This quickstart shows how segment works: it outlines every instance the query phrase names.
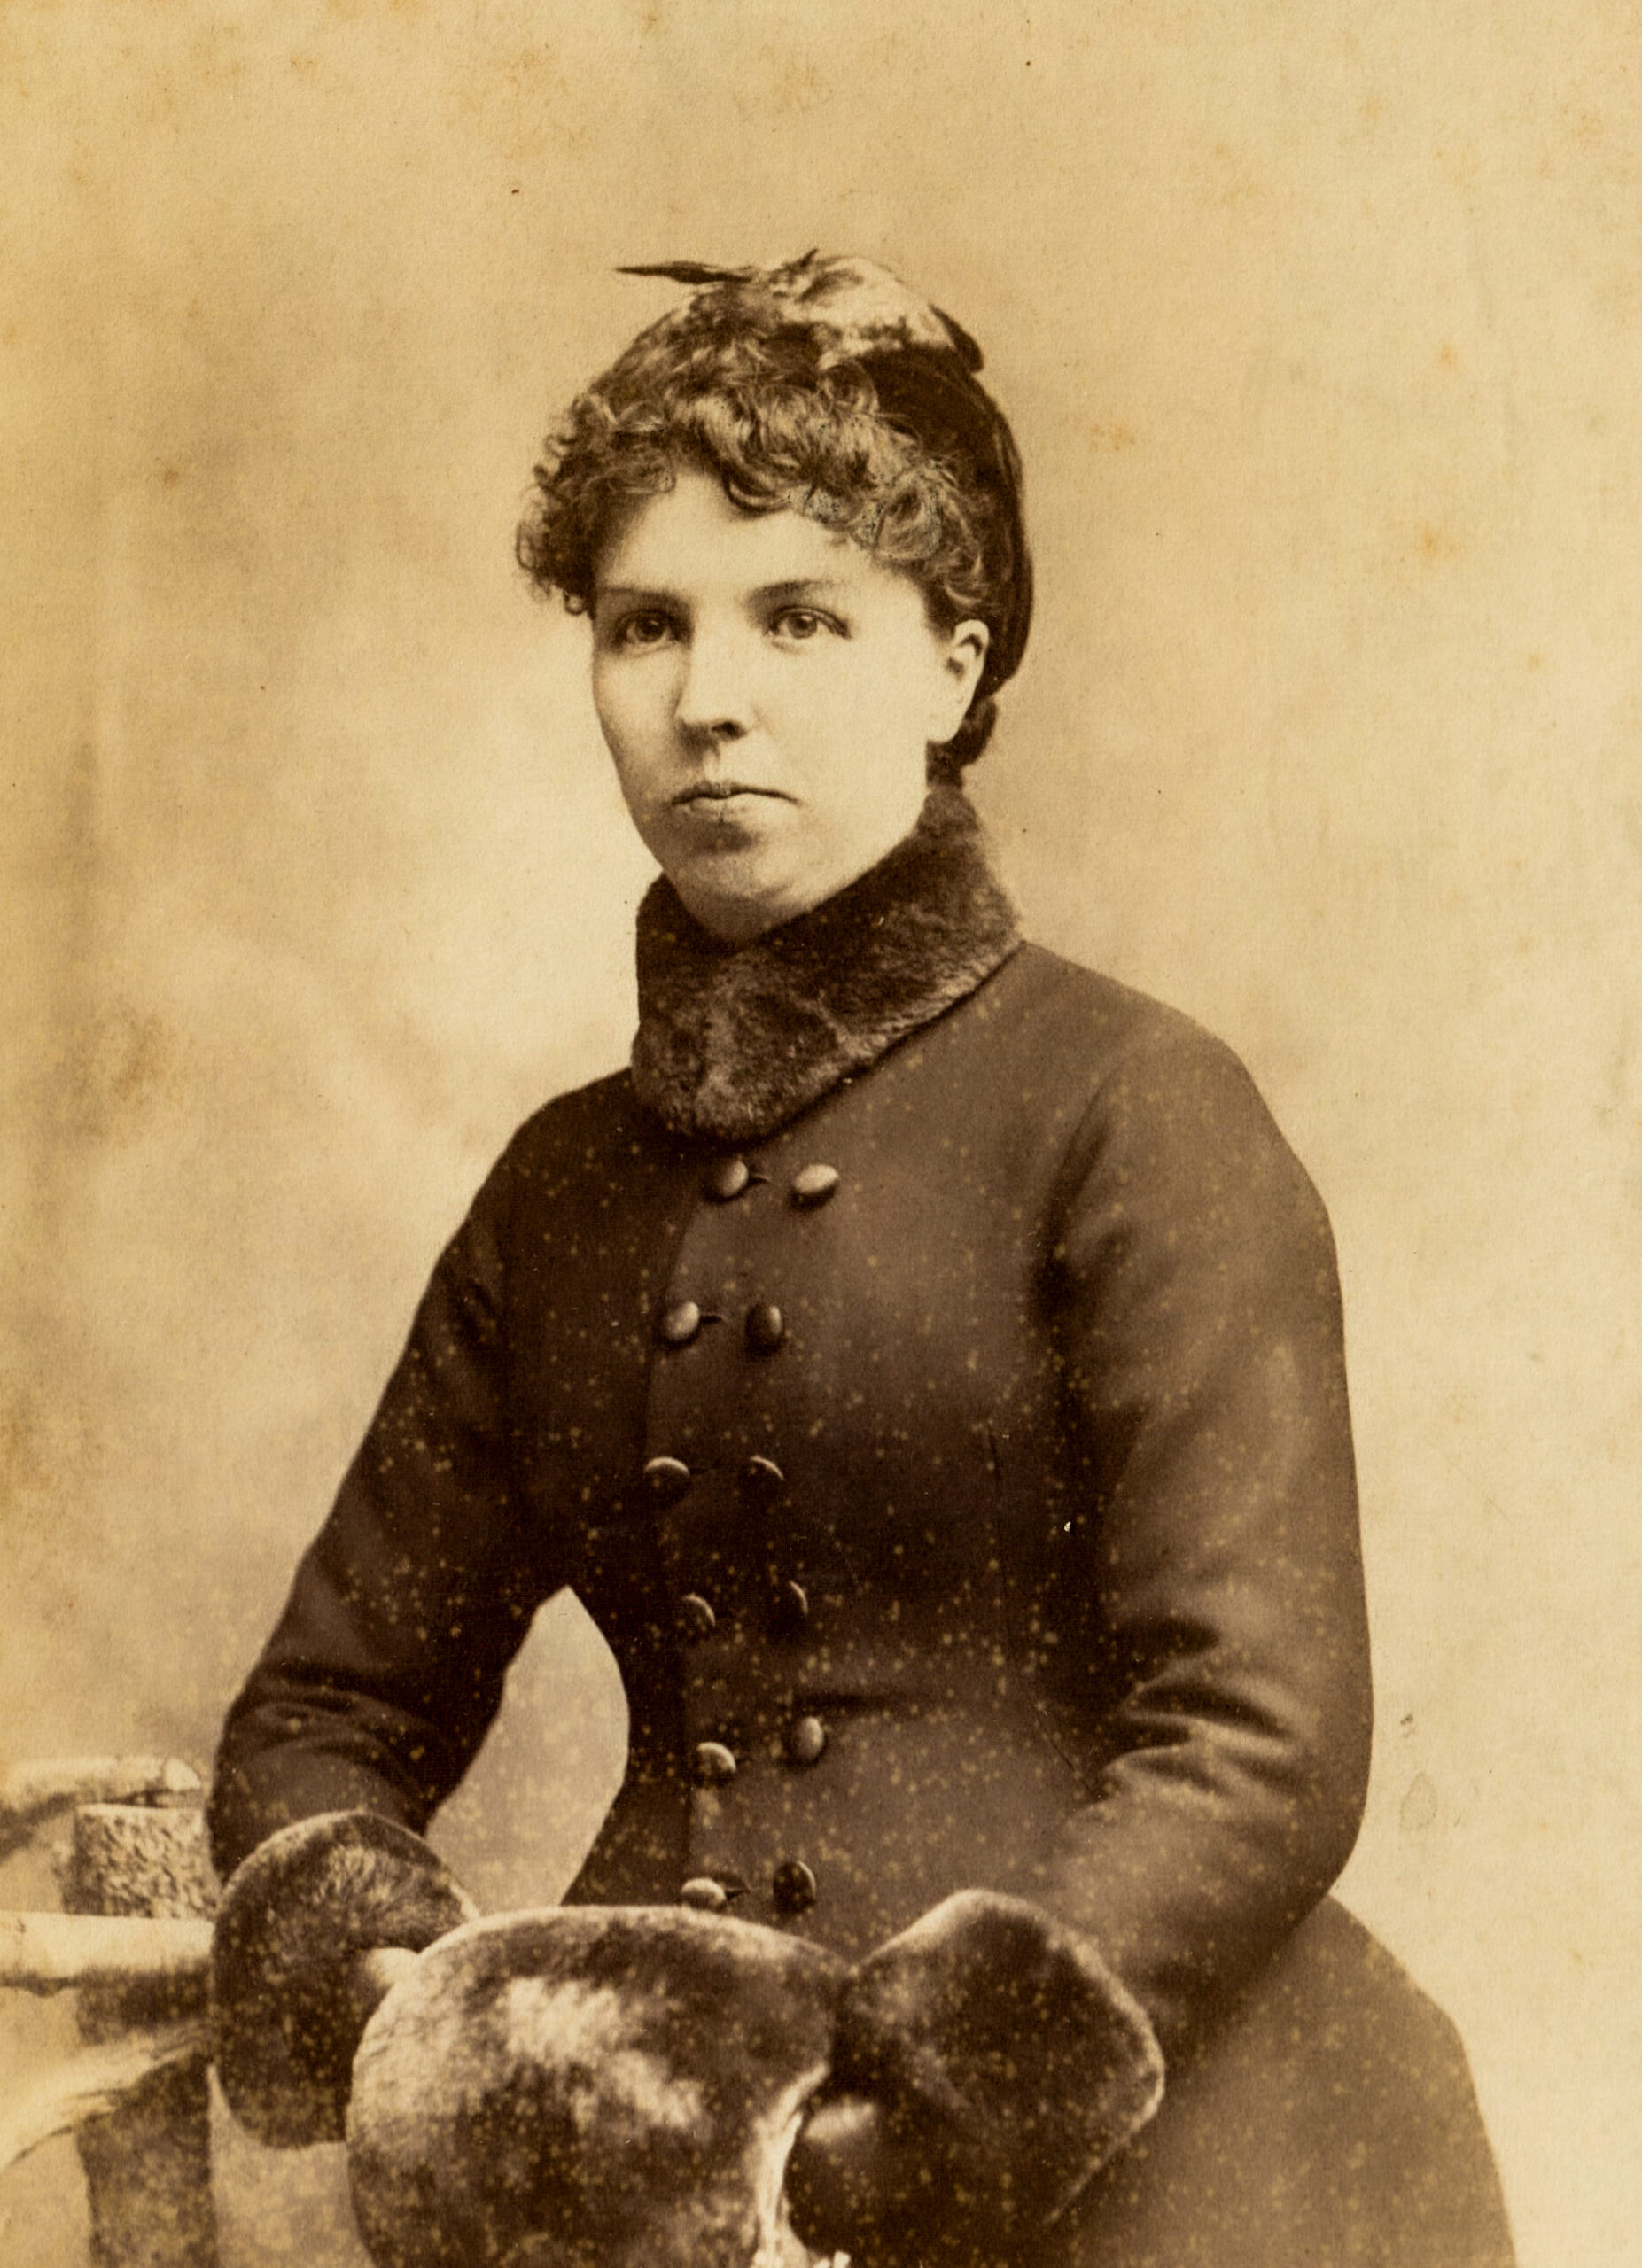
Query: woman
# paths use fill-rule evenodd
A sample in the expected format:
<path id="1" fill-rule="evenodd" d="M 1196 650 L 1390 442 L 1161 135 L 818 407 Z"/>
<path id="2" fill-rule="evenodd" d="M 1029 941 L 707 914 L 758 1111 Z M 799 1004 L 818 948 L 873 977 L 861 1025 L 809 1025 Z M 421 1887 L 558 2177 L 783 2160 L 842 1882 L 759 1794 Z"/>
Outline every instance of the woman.
<path id="1" fill-rule="evenodd" d="M 1509 2248 L 1459 2050 L 1440 2018 L 1326 1894 L 1355 1839 L 1367 1770 L 1371 1700 L 1338 1294 L 1326 1216 L 1239 1064 L 1181 1016 L 1021 941 L 961 785 L 1024 649 L 1031 602 L 1016 453 L 964 331 L 877 268 L 813 256 L 773 272 L 665 269 L 697 288 L 580 397 L 540 472 L 521 560 L 592 625 L 595 701 L 632 818 L 663 871 L 639 913 L 640 1024 L 629 1069 L 549 1105 L 511 1142 L 439 1266 L 373 1425 L 224 1733 L 211 1817 L 223 1870 L 287 1821 L 353 1808 L 422 1829 L 478 1749 L 534 1608 L 572 1584 L 615 1651 L 631 1711 L 626 1777 L 571 1899 L 708 1908 L 814 1938 L 852 1961 L 828 2092 L 799 2143 L 790 2185 L 805 2237 L 871 2260 L 1501 2263 Z M 1103 2109 L 1101 2025 L 1132 2010 L 1117 2124 Z"/>

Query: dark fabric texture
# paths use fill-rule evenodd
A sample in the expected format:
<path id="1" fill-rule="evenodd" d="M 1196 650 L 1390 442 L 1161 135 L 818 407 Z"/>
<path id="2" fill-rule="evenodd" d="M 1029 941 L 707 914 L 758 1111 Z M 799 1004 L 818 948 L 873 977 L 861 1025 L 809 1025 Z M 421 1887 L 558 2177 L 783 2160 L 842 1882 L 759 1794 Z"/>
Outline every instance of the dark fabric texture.
<path id="1" fill-rule="evenodd" d="M 1147 2012 L 1172 2072 L 1225 2028 L 1316 1907 L 1351 1850 L 1364 1798 L 1372 1714 L 1336 1265 L 1322 1205 L 1230 1052 L 1173 1011 L 1014 937 L 965 816 L 937 804 L 921 836 L 834 902 L 736 954 L 701 948 L 649 911 L 640 951 L 645 1018 L 634 1068 L 548 1104 L 510 1144 L 439 1264 L 375 1420 L 225 1729 L 210 1813 L 220 1865 L 292 1816 L 358 1803 L 420 1828 L 455 1784 L 498 1707 L 506 1666 L 540 1601 L 571 1585 L 611 1643 L 630 1707 L 626 1776 L 570 1897 L 573 1901 L 658 1905 L 704 1883 L 735 1911 L 860 1960 L 955 1891 L 978 1887 L 1029 1901 L 1086 1941 Z M 1288 2084 L 1262 2063 L 1249 2085 Z"/>
<path id="2" fill-rule="evenodd" d="M 1324 1901 L 1195 2045 L 1171 2061 L 1162 2109 L 1132 2145 L 1097 2175 L 1062 2222 L 1007 2258 L 1007 2268 L 1513 2268 L 1514 2249 L 1498 2179 L 1475 2101 L 1465 2052 L 1452 2025 L 1353 1917 L 1333 1899 Z"/>

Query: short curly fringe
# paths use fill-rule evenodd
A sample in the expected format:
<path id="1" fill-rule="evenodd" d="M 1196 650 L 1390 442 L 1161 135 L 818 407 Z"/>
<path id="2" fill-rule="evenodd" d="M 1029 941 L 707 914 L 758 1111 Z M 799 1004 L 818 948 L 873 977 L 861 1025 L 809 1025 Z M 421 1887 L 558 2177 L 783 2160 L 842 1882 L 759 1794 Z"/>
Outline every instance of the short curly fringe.
<path id="1" fill-rule="evenodd" d="M 518 560 L 541 590 L 558 590 L 572 613 L 590 610 L 599 554 L 622 519 L 641 500 L 672 489 L 681 470 L 715 473 L 733 502 L 752 513 L 796 509 L 848 537 L 918 582 L 938 628 L 976 617 L 995 629 L 1007 612 L 1009 542 L 997 499 L 956 446 L 932 447 L 886 416 L 865 361 L 826 361 L 815 335 L 792 328 L 759 327 L 707 306 L 696 321 L 663 322 L 647 331 L 574 401 L 534 470 L 535 493 L 517 535 Z M 985 684 L 951 744 L 931 752 L 931 775 L 951 777 L 984 750 L 996 717 Z"/>

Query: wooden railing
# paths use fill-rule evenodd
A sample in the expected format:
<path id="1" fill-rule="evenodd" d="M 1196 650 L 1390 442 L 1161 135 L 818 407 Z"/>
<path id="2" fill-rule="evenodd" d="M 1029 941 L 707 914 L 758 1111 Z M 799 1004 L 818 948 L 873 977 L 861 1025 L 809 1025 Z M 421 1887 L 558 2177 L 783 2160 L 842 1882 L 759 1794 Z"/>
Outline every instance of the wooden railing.
<path id="1" fill-rule="evenodd" d="M 215 1888 L 206 1857 L 198 1775 L 174 1759 L 61 1759 L 24 1766 L 0 1778 L 0 1860 L 68 1814 L 70 1837 L 59 1863 L 63 1912 L 0 1912 L 0 1985 L 35 1993 L 77 1992 L 80 2047 L 43 2078 L 16 2091 L 0 2082 L 0 2172 L 52 2135 L 74 2132 L 87 2184 L 96 2268 L 217 2268 L 218 2253 L 211 2183 L 207 2080 L 210 2039 L 206 1986 Z"/>

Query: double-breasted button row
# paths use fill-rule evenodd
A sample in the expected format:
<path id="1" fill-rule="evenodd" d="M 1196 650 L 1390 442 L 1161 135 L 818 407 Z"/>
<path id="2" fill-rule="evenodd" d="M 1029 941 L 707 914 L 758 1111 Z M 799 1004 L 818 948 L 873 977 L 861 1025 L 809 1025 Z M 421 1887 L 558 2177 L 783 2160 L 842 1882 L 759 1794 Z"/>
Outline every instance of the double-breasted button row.
<path id="1" fill-rule="evenodd" d="M 794 1579 L 778 1577 L 772 1581 L 767 1591 L 769 1619 L 776 1635 L 793 1636 L 806 1626 L 810 1614 L 810 1602 L 805 1587 Z M 675 1604 L 675 1622 L 680 1637 L 689 1644 L 702 1643 L 716 1635 L 719 1626 L 718 1612 L 705 1595 L 693 1591 L 681 1594 Z"/>
<path id="2" fill-rule="evenodd" d="M 673 1348 L 687 1348 L 697 1338 L 704 1324 L 722 1319 L 704 1310 L 694 1299 L 683 1298 L 669 1302 L 655 1319 L 655 1336 L 661 1344 Z M 715 1203 L 730 1204 L 767 1177 L 754 1171 L 744 1158 L 733 1154 L 715 1160 L 707 1169 L 701 1182 L 704 1194 Z M 753 1354 L 768 1355 L 779 1349 L 787 1337 L 786 1321 L 779 1306 L 772 1301 L 759 1301 L 748 1307 L 743 1325 L 746 1346 Z M 842 1179 L 837 1168 L 819 1161 L 799 1169 L 790 1183 L 791 1203 L 802 1209 L 812 1209 L 830 1200 Z"/>
<path id="3" fill-rule="evenodd" d="M 664 1346 L 676 1350 L 689 1346 L 699 1335 L 704 1324 L 722 1319 L 704 1311 L 696 1301 L 686 1299 L 669 1303 L 658 1313 L 654 1328 L 656 1339 Z M 743 1319 L 744 1340 L 751 1352 L 762 1355 L 774 1353 L 782 1344 L 786 1336 L 786 1324 L 780 1307 L 772 1301 L 759 1301 L 749 1307 Z"/>
<path id="4" fill-rule="evenodd" d="M 726 1743 L 708 1738 L 696 1744 L 690 1753 L 691 1776 L 697 1787 L 714 1788 L 725 1785 L 735 1778 L 739 1768 L 737 1757 Z M 782 1750 L 788 1762 L 797 1767 L 807 1767 L 818 1762 L 826 1749 L 828 1737 L 824 1723 L 814 1714 L 805 1714 L 791 1720 L 783 1735 Z"/>
<path id="5" fill-rule="evenodd" d="M 737 1476 L 737 1488 L 743 1503 L 751 1510 L 767 1510 L 773 1506 L 786 1487 L 786 1477 L 781 1466 L 767 1456 L 756 1455 L 747 1458 Z M 665 1453 L 650 1457 L 642 1468 L 642 1479 L 653 1497 L 665 1503 L 677 1503 L 692 1487 L 695 1476 L 684 1461 Z"/>
<path id="6" fill-rule="evenodd" d="M 813 1869 L 802 1860 L 791 1859 L 781 1862 L 772 1872 L 771 1894 L 779 1910 L 790 1915 L 801 1914 L 817 1903 L 818 1884 Z M 700 1911 L 722 1915 L 735 1899 L 745 1893 L 748 1885 L 740 1875 L 721 1873 L 691 1877 L 683 1884 L 679 1893 L 680 1904 Z"/>
<path id="7" fill-rule="evenodd" d="M 733 1202 L 756 1184 L 767 1178 L 755 1171 L 741 1155 L 730 1154 L 713 1161 L 703 1177 L 702 1192 L 712 1201 L 722 1204 Z M 829 1164 L 818 1162 L 802 1167 L 793 1177 L 789 1189 L 793 1204 L 804 1209 L 825 1204 L 836 1192 L 842 1180 L 838 1169 Z"/>
<path id="8" fill-rule="evenodd" d="M 766 1596 L 771 1624 L 778 1635 L 791 1635 L 808 1624 L 810 1600 L 803 1584 L 776 1570 L 767 1575 Z M 744 1509 L 754 1513 L 771 1511 L 786 1487 L 785 1474 L 774 1459 L 756 1455 L 746 1461 L 737 1478 L 738 1494 Z M 663 1508 L 679 1503 L 693 1486 L 695 1477 L 684 1461 L 665 1454 L 650 1457 L 642 1469 L 643 1480 L 653 1500 Z M 692 1590 L 681 1594 L 674 1607 L 679 1636 L 690 1643 L 711 1638 L 718 1630 L 718 1612 L 712 1601 L 703 1593 Z"/>
<path id="9" fill-rule="evenodd" d="M 750 1511 L 769 1511 L 780 1498 L 787 1485 L 784 1471 L 773 1458 L 757 1453 L 745 1460 L 736 1474 L 736 1488 L 742 1504 Z M 693 1486 L 695 1476 L 684 1461 L 665 1453 L 649 1458 L 642 1469 L 643 1480 L 653 1496 L 665 1503 L 676 1503 Z"/>
<path id="10" fill-rule="evenodd" d="M 802 1915 L 816 1903 L 819 1890 L 814 1872 L 805 1859 L 786 1857 L 772 1870 L 768 1891 L 778 1911 L 790 1917 Z M 732 1205 L 768 1177 L 733 1153 L 712 1161 L 702 1174 L 701 1192 L 712 1204 Z M 737 1495 L 745 1512 L 772 1511 L 786 1488 L 785 1474 L 774 1459 L 758 1455 L 746 1460 L 736 1477 Z M 766 1575 L 766 1601 L 773 1626 L 779 1635 L 792 1635 L 808 1623 L 811 1605 L 804 1586 L 775 1567 Z M 706 1324 L 722 1320 L 689 1297 L 670 1301 L 655 1318 L 655 1338 L 665 1348 L 680 1349 L 692 1346 Z M 762 1357 L 778 1353 L 789 1339 L 788 1321 L 775 1301 L 759 1300 L 747 1306 L 741 1322 L 747 1352 Z M 688 1755 L 690 1777 L 700 1789 L 723 1789 L 736 1778 L 741 1761 L 728 1742 L 709 1738 L 696 1742 Z M 827 1729 L 819 1716 L 806 1713 L 793 1718 L 782 1729 L 780 1750 L 789 1766 L 803 1770 L 819 1763 L 828 1745 Z M 721 1915 L 748 1886 L 743 1877 L 720 1869 L 690 1877 L 680 1889 L 681 1905 Z M 687 1495 L 696 1478 L 681 1459 L 664 1455 L 651 1457 L 643 1467 L 644 1482 L 655 1503 L 668 1507 Z M 815 1161 L 797 1170 L 789 1185 L 790 1202 L 798 1209 L 814 1209 L 830 1201 L 841 1184 L 840 1172 L 831 1165 Z M 719 1633 L 719 1612 L 705 1593 L 689 1589 L 676 1601 L 677 1628 L 685 1642 L 704 1643 Z"/>

